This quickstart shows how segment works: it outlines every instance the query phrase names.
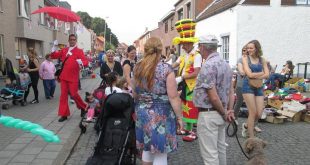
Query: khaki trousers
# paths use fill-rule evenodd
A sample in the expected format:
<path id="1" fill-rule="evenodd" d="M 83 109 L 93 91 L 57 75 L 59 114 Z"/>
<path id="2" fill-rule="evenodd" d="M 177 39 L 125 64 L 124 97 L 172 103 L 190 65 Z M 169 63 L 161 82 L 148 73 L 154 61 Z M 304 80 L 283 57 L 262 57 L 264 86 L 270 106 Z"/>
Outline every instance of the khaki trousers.
<path id="1" fill-rule="evenodd" d="M 226 165 L 226 155 L 225 134 L 225 122 L 221 115 L 219 115 L 217 111 L 210 111 L 208 112 L 200 112 L 198 118 L 197 130 L 200 149 L 201 155 L 203 159 L 205 165 Z"/>

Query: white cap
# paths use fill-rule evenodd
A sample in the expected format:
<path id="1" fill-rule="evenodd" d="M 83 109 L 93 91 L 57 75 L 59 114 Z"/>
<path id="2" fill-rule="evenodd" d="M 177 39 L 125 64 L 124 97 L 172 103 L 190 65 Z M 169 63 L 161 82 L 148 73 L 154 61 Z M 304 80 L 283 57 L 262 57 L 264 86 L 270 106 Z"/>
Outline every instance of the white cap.
<path id="1" fill-rule="evenodd" d="M 203 35 L 205 36 L 200 36 L 199 38 L 199 42 L 197 43 L 201 43 L 204 44 L 202 43 L 209 44 L 218 44 L 219 42 L 215 35 Z"/>

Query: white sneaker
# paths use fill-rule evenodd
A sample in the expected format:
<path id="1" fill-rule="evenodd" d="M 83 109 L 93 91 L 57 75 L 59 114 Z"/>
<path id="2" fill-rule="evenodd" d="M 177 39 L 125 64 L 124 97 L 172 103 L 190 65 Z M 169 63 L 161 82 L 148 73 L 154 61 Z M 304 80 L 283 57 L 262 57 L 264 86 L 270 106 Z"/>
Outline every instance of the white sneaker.
<path id="1" fill-rule="evenodd" d="M 242 133 L 241 131 L 242 137 L 247 138 L 247 128 L 245 127 L 246 123 L 243 123 L 242 126 Z"/>
<path id="2" fill-rule="evenodd" d="M 70 103 L 73 104 L 76 102 L 72 99 L 70 99 Z"/>

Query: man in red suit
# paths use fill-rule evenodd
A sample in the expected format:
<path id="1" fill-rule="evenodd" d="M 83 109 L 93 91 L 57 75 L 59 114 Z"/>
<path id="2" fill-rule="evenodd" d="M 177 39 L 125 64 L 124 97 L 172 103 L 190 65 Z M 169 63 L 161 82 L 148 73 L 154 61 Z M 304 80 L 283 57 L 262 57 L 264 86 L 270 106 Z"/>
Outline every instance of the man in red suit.
<path id="1" fill-rule="evenodd" d="M 62 71 L 59 77 L 61 89 L 61 92 L 59 106 L 58 115 L 61 116 L 58 121 L 61 122 L 65 121 L 70 114 L 70 112 L 68 104 L 68 97 L 69 93 L 70 95 L 75 102 L 78 109 L 80 109 L 86 111 L 87 107 L 87 104 L 83 101 L 78 93 L 78 83 L 79 79 L 80 67 L 82 65 L 86 66 L 88 65 L 88 61 L 84 54 L 82 49 L 77 48 L 77 39 L 76 35 L 72 34 L 70 35 L 69 36 L 69 47 L 62 49 L 62 50 L 51 53 L 51 57 L 52 59 L 56 59 L 60 58 L 60 60 L 64 63 Z"/>

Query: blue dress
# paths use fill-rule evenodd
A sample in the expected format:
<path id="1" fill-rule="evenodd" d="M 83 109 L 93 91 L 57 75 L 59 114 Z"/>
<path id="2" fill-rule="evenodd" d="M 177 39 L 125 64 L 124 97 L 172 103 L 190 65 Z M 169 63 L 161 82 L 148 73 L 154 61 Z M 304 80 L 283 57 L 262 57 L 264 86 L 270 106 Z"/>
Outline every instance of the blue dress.
<path id="1" fill-rule="evenodd" d="M 136 125 L 136 141 L 137 147 L 139 151 L 149 151 L 152 153 L 168 153 L 177 150 L 176 128 L 176 117 L 173 110 L 168 98 L 166 87 L 167 76 L 170 72 L 174 72 L 171 66 L 165 63 L 159 62 L 155 70 L 155 82 L 152 91 L 135 86 L 135 91 L 138 97 L 135 101 L 136 101 L 135 110 L 137 118 Z"/>

